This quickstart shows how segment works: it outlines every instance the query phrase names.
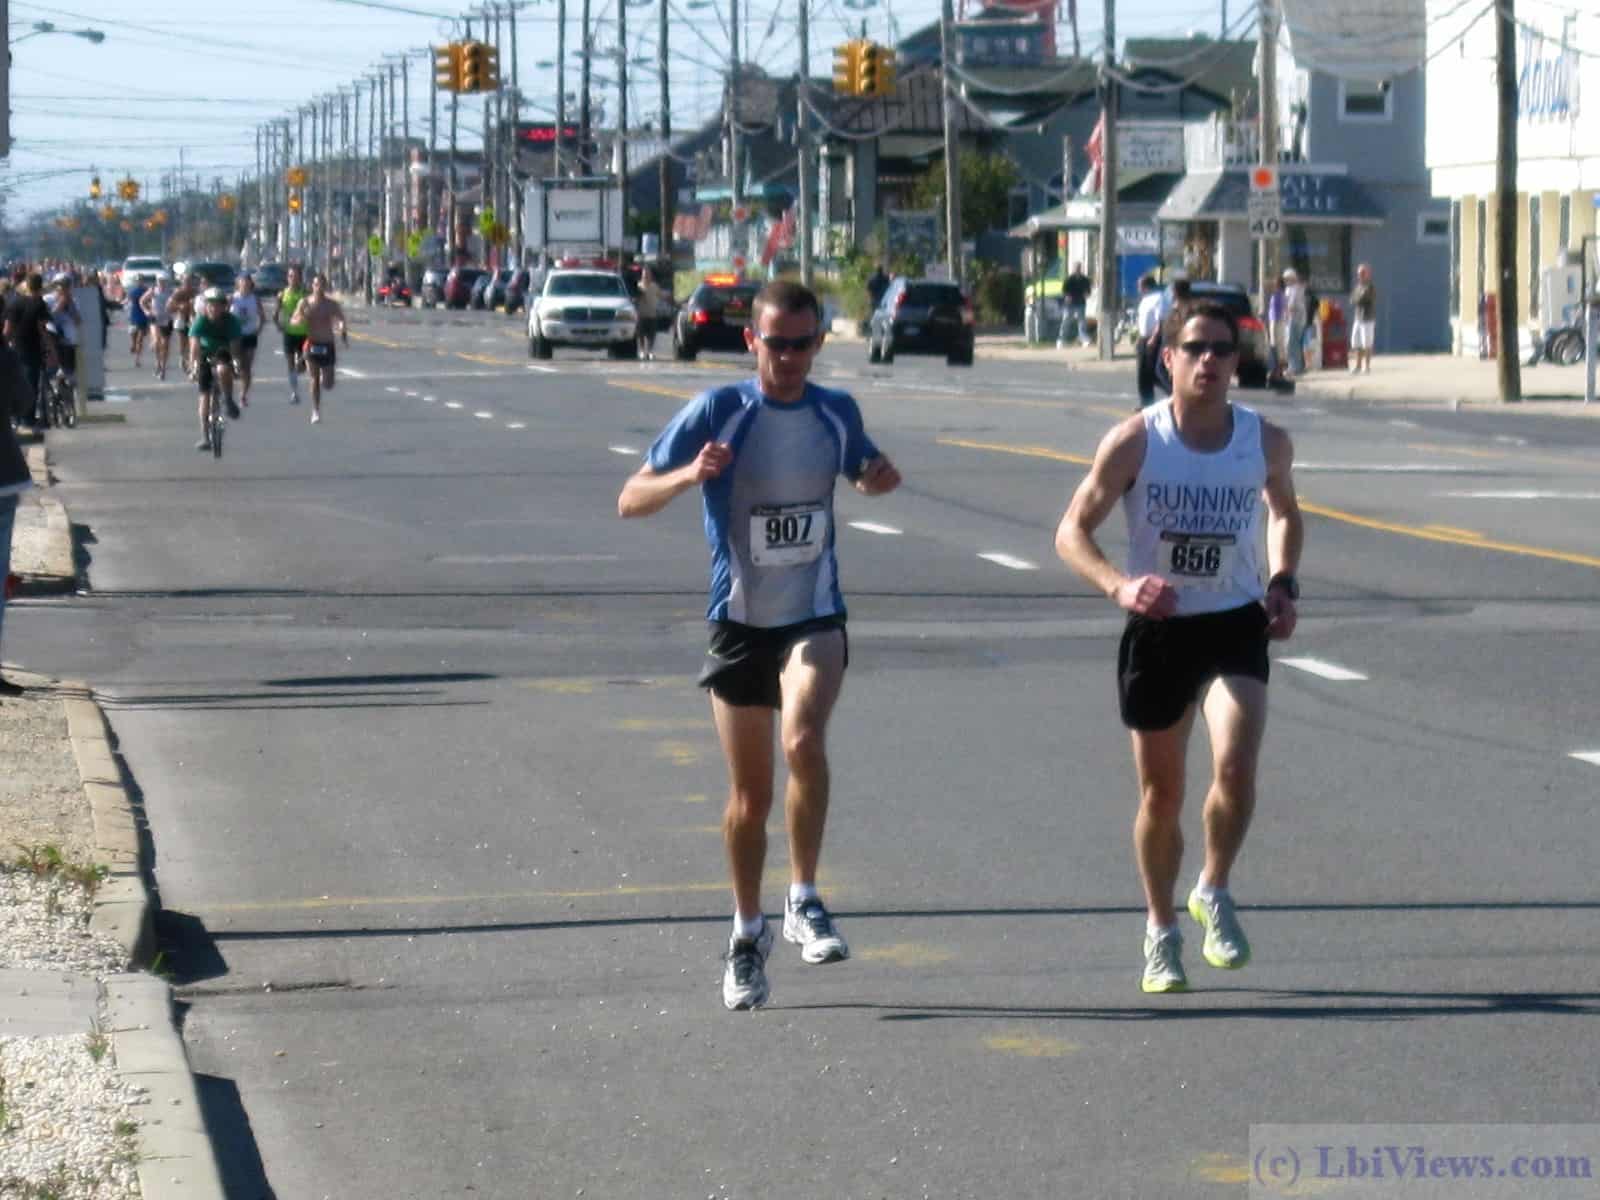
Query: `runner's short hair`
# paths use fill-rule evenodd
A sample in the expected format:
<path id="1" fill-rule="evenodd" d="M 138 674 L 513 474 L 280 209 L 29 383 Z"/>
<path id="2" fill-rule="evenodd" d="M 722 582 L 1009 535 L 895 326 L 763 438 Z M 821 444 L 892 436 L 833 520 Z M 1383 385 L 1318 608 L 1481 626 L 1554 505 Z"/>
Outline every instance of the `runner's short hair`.
<path id="1" fill-rule="evenodd" d="M 1237 316 L 1224 305 L 1213 301 L 1193 299 L 1176 303 L 1164 321 L 1161 332 L 1163 346 L 1176 347 L 1180 342 L 1183 329 L 1189 321 L 1198 318 L 1214 319 L 1227 325 L 1236 344 L 1239 339 L 1239 328 Z"/>
<path id="2" fill-rule="evenodd" d="M 813 313 L 820 328 L 822 316 L 821 306 L 816 295 L 811 289 L 789 280 L 780 280 L 767 283 L 757 294 L 752 305 L 752 322 L 758 329 L 764 313 L 769 307 L 783 314 Z"/>

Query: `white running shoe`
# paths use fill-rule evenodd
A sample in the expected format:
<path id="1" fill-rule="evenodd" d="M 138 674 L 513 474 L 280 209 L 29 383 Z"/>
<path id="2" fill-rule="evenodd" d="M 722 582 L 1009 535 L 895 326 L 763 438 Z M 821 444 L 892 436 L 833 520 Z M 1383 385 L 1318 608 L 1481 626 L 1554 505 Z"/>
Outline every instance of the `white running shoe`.
<path id="1" fill-rule="evenodd" d="M 831 917 L 820 899 L 813 898 L 798 902 L 786 898 L 783 931 L 784 939 L 801 947 L 803 961 L 815 965 L 841 961 L 849 958 L 849 947 L 834 926 Z"/>
<path id="2" fill-rule="evenodd" d="M 739 938 L 736 934 L 731 936 L 725 958 L 726 965 L 723 982 L 723 1003 L 730 1012 L 752 1010 L 765 1004 L 769 996 L 769 988 L 764 967 L 773 942 L 771 923 L 764 920 L 761 933 L 755 938 Z"/>

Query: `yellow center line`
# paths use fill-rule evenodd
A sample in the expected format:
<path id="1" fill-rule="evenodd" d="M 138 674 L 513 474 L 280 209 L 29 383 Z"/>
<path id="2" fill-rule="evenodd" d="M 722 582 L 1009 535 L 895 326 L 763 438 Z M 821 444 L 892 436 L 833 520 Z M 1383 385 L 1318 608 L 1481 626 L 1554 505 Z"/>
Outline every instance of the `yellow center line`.
<path id="1" fill-rule="evenodd" d="M 357 908 L 458 903 L 494 903 L 547 900 L 556 901 L 599 898 L 614 896 L 641 896 L 715 892 L 729 889 L 727 881 L 718 882 L 648 885 L 619 885 L 607 888 L 537 891 L 516 891 L 469 894 L 360 897 L 323 897 L 198 905 L 198 910 L 209 912 L 295 911 L 353 907 Z"/>
<path id="2" fill-rule="evenodd" d="M 666 396 L 682 400 L 692 399 L 697 392 L 671 388 L 665 386 L 620 379 L 613 377 L 605 377 L 605 382 L 613 387 Z"/>
<path id="3" fill-rule="evenodd" d="M 455 352 L 454 356 L 460 359 L 471 362 L 490 365 L 498 365 L 513 366 L 520 365 L 520 360 L 503 358 L 491 356 L 471 354 L 463 352 Z"/>
<path id="4" fill-rule="evenodd" d="M 1302 497 L 1299 503 L 1304 512 L 1364 528 L 1420 539 L 1600 569 L 1600 557 L 1516 543 L 1491 540 L 1473 532 L 1440 526 L 1420 526 L 1379 520 L 1308 501 Z M 1090 465 L 1093 460 L 1040 446 L 983 442 L 951 438 L 938 438 L 939 444 Z"/>

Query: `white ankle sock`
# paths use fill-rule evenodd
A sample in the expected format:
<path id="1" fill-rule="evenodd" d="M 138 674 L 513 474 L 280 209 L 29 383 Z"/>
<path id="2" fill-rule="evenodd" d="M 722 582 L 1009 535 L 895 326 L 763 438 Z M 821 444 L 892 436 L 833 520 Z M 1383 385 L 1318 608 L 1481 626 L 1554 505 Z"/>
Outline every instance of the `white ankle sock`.
<path id="1" fill-rule="evenodd" d="M 1169 933 L 1178 933 L 1178 926 L 1175 924 L 1164 927 L 1160 927 L 1153 924 L 1147 920 L 1147 936 L 1155 939 Z"/>
<path id="2" fill-rule="evenodd" d="M 740 939 L 756 939 L 761 933 L 765 924 L 764 914 L 758 914 L 753 918 L 747 919 L 735 912 L 734 917 L 734 935 Z"/>
<path id="3" fill-rule="evenodd" d="M 791 902 L 795 904 L 800 904 L 807 900 L 820 899 L 820 894 L 815 883 L 791 883 L 788 894 Z"/>

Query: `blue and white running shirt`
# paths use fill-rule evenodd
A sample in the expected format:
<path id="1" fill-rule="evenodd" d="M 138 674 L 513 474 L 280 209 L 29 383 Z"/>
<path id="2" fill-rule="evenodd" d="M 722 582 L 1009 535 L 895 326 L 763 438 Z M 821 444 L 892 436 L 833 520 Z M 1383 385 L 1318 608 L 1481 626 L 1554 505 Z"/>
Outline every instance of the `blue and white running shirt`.
<path id="1" fill-rule="evenodd" d="M 833 501 L 836 477 L 842 475 L 853 481 L 880 451 L 865 432 L 858 405 L 849 394 L 808 383 L 800 400 L 788 405 L 765 398 L 756 379 L 703 392 L 678 412 L 651 447 L 645 461 L 658 474 L 686 467 L 709 441 L 732 446 L 732 463 L 719 477 L 702 484 L 705 531 L 712 554 L 708 619 L 772 628 L 846 612 L 837 577 Z"/>

